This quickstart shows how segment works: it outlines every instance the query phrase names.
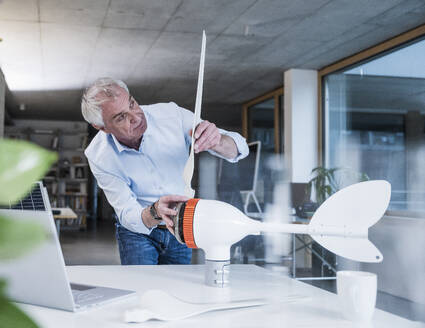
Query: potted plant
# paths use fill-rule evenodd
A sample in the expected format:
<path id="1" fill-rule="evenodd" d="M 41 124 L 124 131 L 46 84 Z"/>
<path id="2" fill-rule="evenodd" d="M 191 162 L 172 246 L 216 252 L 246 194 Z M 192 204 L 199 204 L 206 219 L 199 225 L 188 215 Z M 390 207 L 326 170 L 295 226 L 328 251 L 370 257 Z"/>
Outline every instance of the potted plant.
<path id="1" fill-rule="evenodd" d="M 319 166 L 313 169 L 311 173 L 313 176 L 308 183 L 307 192 L 309 196 L 314 189 L 316 203 L 320 206 L 327 198 L 337 191 L 343 187 L 353 183 L 370 180 L 367 174 L 359 172 L 346 168 L 327 168 Z"/>
<path id="2" fill-rule="evenodd" d="M 0 205 L 7 205 L 12 204 L 21 199 L 31 190 L 33 183 L 43 177 L 50 167 L 57 160 L 57 155 L 31 143 L 23 141 L 0 139 Z M 30 251 L 46 239 L 46 234 L 42 226 L 35 223 L 27 223 L 15 221 L 11 218 L 0 216 L 0 266 L 2 261 L 9 261 Z M 0 326 L 10 328 L 33 328 L 37 327 L 36 323 L 14 304 L 8 299 L 6 291 L 7 281 L 0 278 Z"/>

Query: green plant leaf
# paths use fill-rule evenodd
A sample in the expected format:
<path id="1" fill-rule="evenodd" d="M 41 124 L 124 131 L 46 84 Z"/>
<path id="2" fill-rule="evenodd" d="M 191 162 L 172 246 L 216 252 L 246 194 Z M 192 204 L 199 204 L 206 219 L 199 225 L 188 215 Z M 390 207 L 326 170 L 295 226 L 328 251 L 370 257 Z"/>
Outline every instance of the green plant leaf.
<path id="1" fill-rule="evenodd" d="M 36 328 L 38 327 L 36 323 L 21 310 L 7 299 L 0 289 L 0 326 L 7 328 Z M 1 282 L 3 285 L 4 283 L 2 280 Z"/>
<path id="2" fill-rule="evenodd" d="M 312 169 L 311 174 L 312 174 L 317 171 L 320 170 L 321 167 L 316 167 Z"/>
<path id="3" fill-rule="evenodd" d="M 360 181 L 366 181 L 370 180 L 369 176 L 365 173 L 361 173 Z"/>
<path id="4" fill-rule="evenodd" d="M 50 167 L 57 159 L 57 154 L 31 143 L 24 141 L 1 139 L 0 144 L 0 204 L 6 204 L 13 203 L 25 196 L 30 190 L 34 182 L 44 176 Z"/>
<path id="5" fill-rule="evenodd" d="M 18 221 L 0 216 L 0 260 L 9 260 L 22 255 L 41 243 L 46 239 L 46 233 L 42 226 L 32 221 Z"/>
<path id="6" fill-rule="evenodd" d="M 339 190 L 344 185 L 343 183 L 348 180 L 354 178 L 358 181 L 365 181 L 370 180 L 366 173 L 357 172 L 351 169 L 342 167 L 328 168 L 318 166 L 311 171 L 311 175 L 316 175 L 312 178 L 311 178 L 308 184 L 310 191 L 314 189 L 316 197 L 316 201 L 319 205 L 325 201 L 328 197 Z M 335 174 L 338 172 L 340 174 Z"/>
<path id="7" fill-rule="evenodd" d="M 328 196 L 332 195 L 333 192 L 331 186 L 327 185 L 326 187 L 325 185 L 325 190 Z"/>

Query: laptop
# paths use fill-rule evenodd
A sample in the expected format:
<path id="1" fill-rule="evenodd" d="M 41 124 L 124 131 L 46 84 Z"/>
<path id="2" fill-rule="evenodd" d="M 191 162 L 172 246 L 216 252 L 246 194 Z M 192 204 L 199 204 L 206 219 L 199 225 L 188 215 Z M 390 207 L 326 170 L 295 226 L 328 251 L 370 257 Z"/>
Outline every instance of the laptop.
<path id="1" fill-rule="evenodd" d="M 0 262 L 0 277 L 7 279 L 7 294 L 13 301 L 75 312 L 98 306 L 123 298 L 136 295 L 134 291 L 70 283 L 65 268 L 65 264 L 58 237 L 47 193 L 41 182 L 37 182 L 30 194 L 16 204 L 0 207 L 0 215 L 16 220 L 35 221 L 43 226 L 49 235 L 49 239 L 26 255 L 11 261 Z"/>

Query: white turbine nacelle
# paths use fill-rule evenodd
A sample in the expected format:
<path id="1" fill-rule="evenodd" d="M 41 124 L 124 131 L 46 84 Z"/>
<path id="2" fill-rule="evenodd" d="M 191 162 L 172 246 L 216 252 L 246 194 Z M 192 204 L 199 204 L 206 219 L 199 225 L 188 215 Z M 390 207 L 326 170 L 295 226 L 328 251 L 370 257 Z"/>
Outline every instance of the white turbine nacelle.
<path id="1" fill-rule="evenodd" d="M 368 240 L 368 229 L 378 221 L 384 214 L 389 204 L 391 193 L 391 185 L 385 180 L 376 180 L 358 183 L 347 187 L 330 196 L 317 210 L 308 225 L 259 222 L 249 218 L 235 207 L 224 202 L 212 200 L 189 200 L 174 219 L 176 236 L 178 240 L 193 248 L 203 248 L 207 262 L 207 268 L 221 272 L 230 259 L 230 246 L 246 236 L 263 232 L 270 233 L 287 233 L 308 234 L 317 242 L 331 252 L 349 259 L 362 262 L 381 262 L 383 257 L 379 250 Z M 220 285 L 220 280 L 213 274 L 206 282 L 211 285 Z M 225 284 L 224 277 L 221 282 Z M 211 279 L 217 281 L 212 283 Z"/>

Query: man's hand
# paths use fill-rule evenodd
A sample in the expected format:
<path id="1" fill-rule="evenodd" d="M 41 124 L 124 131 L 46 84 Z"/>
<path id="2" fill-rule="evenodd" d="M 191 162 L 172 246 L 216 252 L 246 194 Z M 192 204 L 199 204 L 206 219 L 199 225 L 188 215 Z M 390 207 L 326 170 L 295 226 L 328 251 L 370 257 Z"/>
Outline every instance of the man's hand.
<path id="1" fill-rule="evenodd" d="M 194 137 L 195 139 L 194 152 L 197 153 L 208 150 L 212 150 L 226 158 L 233 159 L 238 155 L 238 149 L 233 139 L 226 135 L 221 135 L 216 125 L 208 121 L 203 121 L 196 127 Z M 189 134 L 192 135 L 192 130 L 190 130 Z"/>
<path id="2" fill-rule="evenodd" d="M 221 135 L 218 129 L 215 124 L 208 121 L 202 121 L 196 128 L 194 136 L 196 141 L 194 147 L 194 152 L 197 153 L 211 149 L 216 148 L 220 143 L 221 139 Z M 189 133 L 192 134 L 192 131 Z"/>
<path id="3" fill-rule="evenodd" d="M 173 225 L 173 220 L 169 217 L 177 214 L 177 211 L 174 209 L 179 202 L 183 202 L 188 200 L 189 198 L 185 196 L 175 195 L 168 195 L 166 196 L 162 196 L 158 201 L 154 203 L 156 212 L 162 219 L 162 220 L 166 225 L 169 231 L 174 234 Z M 142 219 L 146 227 L 151 228 L 155 226 L 160 222 L 152 217 L 149 212 L 149 207 L 142 212 Z"/>
<path id="4" fill-rule="evenodd" d="M 169 196 L 164 196 L 159 199 L 156 203 L 156 209 L 157 213 L 162 219 L 165 223 L 168 229 L 174 234 L 173 225 L 173 220 L 169 217 L 177 214 L 175 208 L 179 202 L 183 202 L 188 200 L 189 198 L 185 196 L 175 195 L 167 195 Z"/>

